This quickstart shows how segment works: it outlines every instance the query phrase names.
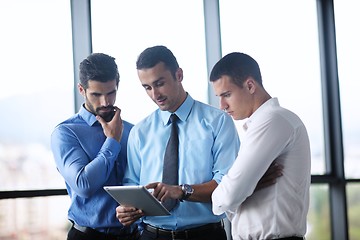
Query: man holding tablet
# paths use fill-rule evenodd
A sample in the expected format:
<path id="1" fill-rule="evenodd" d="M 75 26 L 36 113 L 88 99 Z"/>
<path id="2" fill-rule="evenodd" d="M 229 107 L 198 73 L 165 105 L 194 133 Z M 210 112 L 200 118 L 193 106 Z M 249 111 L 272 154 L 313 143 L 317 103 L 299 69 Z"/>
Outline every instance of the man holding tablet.
<path id="1" fill-rule="evenodd" d="M 124 179 L 124 185 L 143 185 L 154 190 L 153 195 L 163 202 L 169 199 L 176 200 L 176 204 L 169 216 L 143 216 L 144 229 L 141 239 L 168 239 L 179 238 L 217 240 L 227 240 L 226 233 L 221 222 L 225 215 L 219 216 L 213 214 L 211 208 L 211 194 L 236 157 L 240 144 L 236 128 L 230 116 L 218 109 L 195 100 L 182 87 L 183 73 L 175 57 L 169 49 L 163 46 L 156 46 L 145 49 L 139 56 L 136 64 L 140 82 L 151 99 L 157 104 L 159 108 L 135 126 L 129 135 L 128 144 L 128 163 Z M 171 113 L 177 114 L 178 146 L 178 184 L 171 185 L 163 183 L 163 165 L 165 150 L 171 131 L 169 120 Z M 129 225 L 144 215 L 141 210 L 129 207 L 119 206 L 117 210 L 117 217 L 122 224 Z"/>
<path id="2" fill-rule="evenodd" d="M 222 222 L 225 215 L 216 215 L 212 213 L 211 194 L 231 166 L 237 155 L 240 143 L 234 123 L 230 116 L 219 109 L 195 100 L 182 87 L 183 72 L 172 52 L 164 46 L 156 46 L 145 49 L 139 56 L 136 64 L 140 82 L 151 99 L 160 107 L 132 128 L 128 141 L 128 163 L 124 178 L 124 185 L 144 185 L 149 189 L 153 189 L 153 195 L 163 203 L 173 199 L 175 205 L 171 208 L 169 216 L 147 216 L 139 209 L 132 207 L 119 206 L 116 210 L 117 219 L 125 226 L 132 224 L 141 217 L 144 228 L 140 240 L 162 239 L 226 240 L 227 238 Z M 162 170 L 167 168 L 164 158 L 167 154 L 167 145 L 170 134 L 174 129 L 178 137 L 178 149 L 168 156 L 178 155 L 178 162 L 176 167 L 177 183 L 170 184 L 165 182 L 171 180 L 162 177 L 168 172 Z M 176 123 L 175 128 L 172 123 Z"/>

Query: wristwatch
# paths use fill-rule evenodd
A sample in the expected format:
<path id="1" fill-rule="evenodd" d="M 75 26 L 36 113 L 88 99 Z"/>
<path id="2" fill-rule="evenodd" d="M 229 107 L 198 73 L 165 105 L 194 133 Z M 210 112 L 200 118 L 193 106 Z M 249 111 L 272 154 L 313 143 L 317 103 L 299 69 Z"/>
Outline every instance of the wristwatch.
<path id="1" fill-rule="evenodd" d="M 194 190 L 190 185 L 186 184 L 181 184 L 183 185 L 179 185 L 181 186 L 181 190 L 183 191 L 183 195 L 181 199 L 180 199 L 181 201 L 186 200 L 193 194 Z"/>

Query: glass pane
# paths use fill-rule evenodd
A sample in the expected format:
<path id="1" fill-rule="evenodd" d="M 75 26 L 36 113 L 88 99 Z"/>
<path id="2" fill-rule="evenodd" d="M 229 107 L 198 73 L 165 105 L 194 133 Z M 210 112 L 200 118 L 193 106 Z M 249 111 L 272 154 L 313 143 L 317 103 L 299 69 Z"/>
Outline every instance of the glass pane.
<path id="1" fill-rule="evenodd" d="M 308 216 L 308 222 L 306 238 L 308 240 L 327 240 L 331 239 L 330 217 L 329 204 L 329 189 L 327 185 L 312 185 L 310 189 L 310 206 Z"/>
<path id="2" fill-rule="evenodd" d="M 139 54 L 146 48 L 155 45 L 165 45 L 173 52 L 184 72 L 183 86 L 192 97 L 203 102 L 207 102 L 207 96 L 208 82 L 205 49 L 205 41 L 203 7 L 203 0 L 186 1 L 178 0 L 156 0 L 152 1 L 144 0 L 123 1 L 113 0 L 92 0 L 92 19 L 93 51 L 106 53 L 116 58 L 120 73 L 120 81 L 117 102 L 121 109 L 123 119 L 135 123 L 157 108 L 148 96 L 141 85 L 136 72 L 136 60 Z"/>
<path id="3" fill-rule="evenodd" d="M 62 240 L 66 239 L 67 233 L 71 223 L 67 219 L 67 209 L 70 203 L 68 196 L 57 196 L 55 197 L 43 197 L 18 199 L 0 200 L 0 239 L 16 240 L 17 239 L 58 240 Z"/>
<path id="4" fill-rule="evenodd" d="M 68 1 L 58 0 L 36 0 L 32 1 L 22 0 L 12 0 L 10 1 L 0 1 L 1 40 L 0 48 L 1 55 L 1 80 L 0 107 L 1 111 L 0 138 L 0 191 L 5 190 L 55 188 L 64 188 L 65 186 L 59 173 L 57 172 L 50 147 L 50 135 L 55 125 L 73 113 L 73 73 L 70 5 Z"/>
<path id="5" fill-rule="evenodd" d="M 349 239 L 354 240 L 360 240 L 360 184 L 358 183 L 354 183 L 352 184 L 348 184 L 347 189 L 347 202 L 348 212 L 349 232 Z"/>
<path id="6" fill-rule="evenodd" d="M 360 12 L 360 1 L 354 0 L 340 1 L 334 1 L 335 13 L 336 34 L 338 61 L 339 79 L 341 100 L 342 120 L 344 148 L 344 154 L 345 174 L 347 178 L 360 178 L 360 123 L 360 109 L 358 105 L 358 101 L 353 101 L 358 99 L 358 91 L 360 87 L 360 82 L 358 78 L 359 59 L 360 51 L 360 29 L 358 26 L 360 19 L 359 10 Z"/>
<path id="7" fill-rule="evenodd" d="M 259 64 L 262 71 L 264 86 L 273 97 L 278 97 L 281 105 L 298 114 L 305 124 L 309 134 L 312 153 L 312 174 L 325 174 L 324 142 L 322 108 L 318 37 L 316 10 L 316 1 L 311 0 L 303 1 L 275 0 L 271 1 L 263 0 L 220 0 L 221 33 L 222 41 L 222 55 L 235 51 L 244 52 L 255 58 Z"/>

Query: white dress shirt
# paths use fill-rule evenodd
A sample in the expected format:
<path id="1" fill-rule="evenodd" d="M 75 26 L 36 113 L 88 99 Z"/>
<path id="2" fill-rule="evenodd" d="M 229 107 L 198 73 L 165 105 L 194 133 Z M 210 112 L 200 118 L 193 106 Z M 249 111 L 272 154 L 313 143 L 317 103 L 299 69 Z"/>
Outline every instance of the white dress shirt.
<path id="1" fill-rule="evenodd" d="M 310 146 L 307 131 L 301 120 L 295 114 L 279 105 L 277 98 L 271 98 L 256 110 L 244 125 L 245 133 L 237 158 L 227 175 L 224 176 L 221 182 L 212 194 L 213 210 L 214 214 L 221 214 L 225 212 L 231 223 L 233 239 L 270 239 L 294 236 L 304 236 L 306 232 L 306 221 L 309 205 L 309 191 L 311 176 L 310 168 L 311 164 Z M 258 182 L 275 159 L 280 164 L 284 166 L 283 175 L 276 180 L 276 184 L 253 193 Z"/>

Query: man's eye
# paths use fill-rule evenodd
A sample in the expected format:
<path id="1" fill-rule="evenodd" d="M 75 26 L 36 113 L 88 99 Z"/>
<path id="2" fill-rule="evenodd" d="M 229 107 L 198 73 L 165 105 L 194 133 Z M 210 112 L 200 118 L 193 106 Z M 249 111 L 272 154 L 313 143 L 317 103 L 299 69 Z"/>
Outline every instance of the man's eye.
<path id="1" fill-rule="evenodd" d="M 155 87 L 160 87 L 164 85 L 164 82 L 159 82 L 155 84 Z"/>

